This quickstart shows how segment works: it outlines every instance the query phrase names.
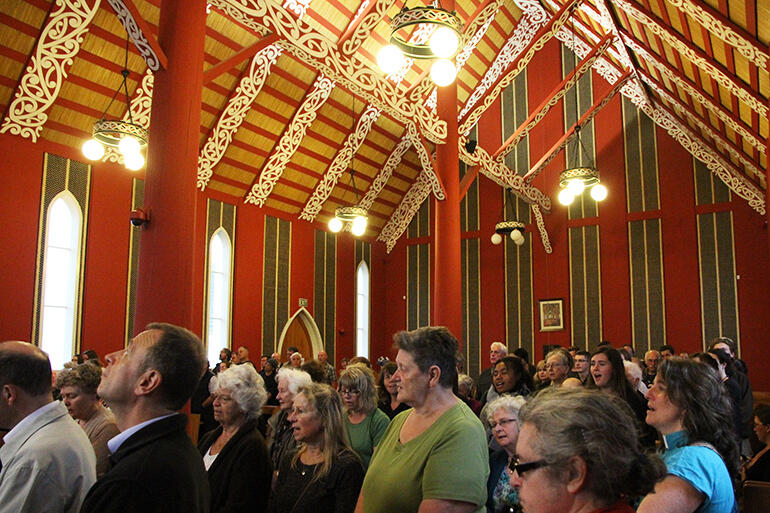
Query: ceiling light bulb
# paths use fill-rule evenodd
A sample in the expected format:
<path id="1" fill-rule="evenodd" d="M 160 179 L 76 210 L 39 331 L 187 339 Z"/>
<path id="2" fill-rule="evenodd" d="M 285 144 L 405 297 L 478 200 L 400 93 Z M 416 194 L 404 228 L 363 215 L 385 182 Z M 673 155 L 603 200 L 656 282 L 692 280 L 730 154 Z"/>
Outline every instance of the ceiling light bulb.
<path id="1" fill-rule="evenodd" d="M 516 229 L 511 232 L 510 237 L 513 241 L 519 245 L 524 242 L 524 237 L 521 231 L 517 229 Z"/>
<path id="2" fill-rule="evenodd" d="M 459 39 L 456 32 L 448 27 L 439 27 L 432 35 L 429 42 L 430 48 L 435 56 L 441 58 L 448 58 L 454 55 L 459 45 Z"/>
<path id="3" fill-rule="evenodd" d="M 494 233 L 491 237 L 491 242 L 495 245 L 499 245 L 502 241 L 502 236 L 498 233 Z"/>
<path id="4" fill-rule="evenodd" d="M 567 190 L 569 190 L 573 196 L 577 196 L 583 193 L 585 186 L 582 180 L 578 179 L 572 179 L 568 181 Z"/>
<path id="5" fill-rule="evenodd" d="M 90 139 L 82 145 L 82 151 L 85 157 L 90 160 L 99 160 L 104 156 L 105 150 L 104 146 L 98 141 L 94 139 Z"/>
<path id="6" fill-rule="evenodd" d="M 137 151 L 136 153 L 132 153 L 124 156 L 124 164 L 129 170 L 136 171 L 140 170 L 145 164 L 145 160 L 141 153 Z"/>
<path id="7" fill-rule="evenodd" d="M 605 186 L 601 184 L 597 184 L 591 188 L 590 194 L 592 198 L 596 201 L 601 201 L 605 199 L 608 195 L 608 191 Z"/>
<path id="8" fill-rule="evenodd" d="M 366 230 L 367 224 L 367 218 L 363 216 L 356 216 L 353 221 L 351 231 L 355 236 L 360 236 L 364 234 Z"/>
<path id="9" fill-rule="evenodd" d="M 398 47 L 392 44 L 390 44 L 383 47 L 377 54 L 377 64 L 384 73 L 389 75 L 398 71 L 404 63 L 404 58 L 403 54 Z"/>
<path id="10" fill-rule="evenodd" d="M 133 137 L 129 136 L 125 136 L 119 141 L 118 148 L 120 152 L 124 157 L 133 154 L 140 153 L 140 146 L 138 141 Z"/>
<path id="11" fill-rule="evenodd" d="M 436 85 L 441 86 L 446 86 L 450 84 L 455 80 L 456 74 L 456 69 L 454 63 L 447 59 L 437 59 L 432 65 L 430 73 L 431 78 Z"/>
<path id="12" fill-rule="evenodd" d="M 574 200 L 574 195 L 567 189 L 563 189 L 558 195 L 558 199 L 559 203 L 566 206 L 571 204 Z"/>
<path id="13" fill-rule="evenodd" d="M 338 232 L 342 229 L 343 225 L 342 221 L 336 217 L 334 217 L 329 221 L 328 226 L 330 231 L 334 233 Z"/>

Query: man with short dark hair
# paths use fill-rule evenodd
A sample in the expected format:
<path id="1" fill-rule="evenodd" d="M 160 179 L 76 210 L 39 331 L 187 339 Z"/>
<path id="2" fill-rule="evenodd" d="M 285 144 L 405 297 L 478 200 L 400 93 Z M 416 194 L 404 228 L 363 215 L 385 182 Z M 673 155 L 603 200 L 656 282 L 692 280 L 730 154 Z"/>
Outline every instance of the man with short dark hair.
<path id="1" fill-rule="evenodd" d="M 244 346 L 242 345 L 237 348 L 237 360 L 236 364 L 240 365 L 247 364 L 251 365 L 256 370 L 254 363 L 250 361 L 249 350 Z"/>
<path id="2" fill-rule="evenodd" d="M 673 346 L 669 345 L 662 345 L 659 349 L 659 353 L 661 357 L 661 358 L 665 360 L 675 356 L 675 350 Z"/>
<path id="3" fill-rule="evenodd" d="M 590 364 L 591 356 L 589 352 L 585 350 L 578 350 L 574 358 L 573 373 L 576 378 L 580 380 L 581 384 L 585 385 L 590 372 Z"/>
<path id="4" fill-rule="evenodd" d="M 336 371 L 333 365 L 328 363 L 328 354 L 324 351 L 319 351 L 317 355 L 317 360 L 321 365 L 323 369 L 324 373 L 324 382 L 330 385 L 335 382 L 336 382 L 337 378 Z"/>
<path id="5" fill-rule="evenodd" d="M 45 353 L 28 342 L 0 342 L 0 429 L 8 431 L 3 438 L 4 444 L 0 449 L 0 512 L 51 512 L 74 513 L 78 511 L 89 489 L 96 479 L 96 460 L 94 451 L 85 433 L 69 415 L 66 407 L 60 401 L 53 401 L 51 388 L 52 376 L 50 361 Z"/>
<path id="6" fill-rule="evenodd" d="M 491 366 L 481 372 L 476 381 L 477 385 L 475 399 L 481 401 L 483 405 L 487 399 L 487 394 L 492 385 L 492 372 L 495 365 L 498 361 L 508 355 L 507 347 L 502 342 L 496 341 L 490 345 L 489 359 L 490 359 Z"/>
<path id="7" fill-rule="evenodd" d="M 110 406 L 122 433 L 108 442 L 115 466 L 92 487 L 83 505 L 82 512 L 138 511 L 143 512 L 208 512 L 210 505 L 209 483 L 200 455 L 186 433 L 186 417 L 178 412 L 192 395 L 206 367 L 206 357 L 203 345 L 196 335 L 183 328 L 164 323 L 153 323 L 131 341 L 126 350 L 108 354 L 98 393 Z"/>

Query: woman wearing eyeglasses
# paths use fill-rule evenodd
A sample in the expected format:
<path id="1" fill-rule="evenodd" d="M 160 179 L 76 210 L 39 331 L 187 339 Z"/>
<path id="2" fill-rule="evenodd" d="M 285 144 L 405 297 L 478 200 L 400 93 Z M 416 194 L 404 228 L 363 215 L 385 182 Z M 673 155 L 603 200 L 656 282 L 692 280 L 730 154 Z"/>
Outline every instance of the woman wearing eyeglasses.
<path id="1" fill-rule="evenodd" d="M 346 412 L 345 423 L 351 446 L 361 459 L 366 469 L 369 465 L 373 452 L 387 429 L 390 419 L 377 406 L 377 394 L 372 370 L 362 364 L 355 364 L 347 367 L 341 374 L 338 381 L 339 391 Z"/>
<path id="2" fill-rule="evenodd" d="M 515 455 L 516 444 L 519 436 L 518 415 L 520 408 L 525 402 L 524 397 L 508 395 L 494 400 L 487 406 L 487 420 L 496 441 L 502 449 L 490 454 L 490 472 L 487 484 L 488 497 L 486 507 L 488 513 L 508 513 L 521 511 L 516 490 L 510 483 L 510 475 L 508 469 L 508 465 Z"/>
<path id="3" fill-rule="evenodd" d="M 519 410 L 520 431 L 516 448 L 516 456 L 510 462 L 511 484 L 518 489 L 518 497 L 525 513 L 634 513 L 627 501 L 643 496 L 652 490 L 656 482 L 665 475 L 665 466 L 659 457 L 645 454 L 639 442 L 634 422 L 619 398 L 582 389 L 550 389 L 541 392 Z"/>
<path id="4" fill-rule="evenodd" d="M 754 415 L 754 431 L 761 443 L 765 444 L 765 447 L 755 454 L 753 458 L 747 463 L 744 469 L 745 480 L 770 482 L 770 406 L 761 405 L 756 408 Z"/>

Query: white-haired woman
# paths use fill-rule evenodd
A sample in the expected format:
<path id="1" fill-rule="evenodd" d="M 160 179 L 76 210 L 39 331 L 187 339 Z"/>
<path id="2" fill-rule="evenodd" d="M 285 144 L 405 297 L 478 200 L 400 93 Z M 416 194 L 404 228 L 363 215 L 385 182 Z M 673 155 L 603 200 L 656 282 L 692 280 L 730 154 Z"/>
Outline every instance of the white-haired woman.
<path id="1" fill-rule="evenodd" d="M 289 366 L 284 366 L 277 373 L 278 392 L 277 397 L 280 410 L 268 420 L 268 446 L 274 471 L 277 471 L 284 453 L 296 447 L 291 424 L 287 418 L 293 406 L 294 397 L 301 387 L 309 385 L 312 381 L 308 373 Z"/>
<path id="2" fill-rule="evenodd" d="M 512 511 L 520 511 L 517 491 L 510 483 L 509 463 L 515 456 L 516 444 L 518 440 L 519 428 L 518 414 L 520 409 L 525 403 L 525 399 L 521 396 L 504 395 L 488 404 L 486 408 L 487 420 L 496 442 L 500 445 L 501 449 L 491 454 L 489 460 L 490 472 L 487 484 L 488 496 L 486 507 L 487 513 L 508 513 Z"/>
<path id="3" fill-rule="evenodd" d="M 362 364 L 349 365 L 341 374 L 338 383 L 338 389 L 346 412 L 345 423 L 351 446 L 361 459 L 366 469 L 369 464 L 374 450 L 382 438 L 389 424 L 390 418 L 377 407 L 377 393 L 373 371 Z"/>
<path id="4" fill-rule="evenodd" d="M 240 512 L 263 511 L 267 508 L 272 472 L 272 468 L 265 440 L 258 430 L 257 421 L 267 398 L 263 380 L 251 365 L 237 365 L 221 372 L 211 380 L 210 389 L 215 398 L 213 403 L 214 417 L 221 425 L 203 436 L 198 446 L 207 471 L 211 492 L 211 512 Z"/>

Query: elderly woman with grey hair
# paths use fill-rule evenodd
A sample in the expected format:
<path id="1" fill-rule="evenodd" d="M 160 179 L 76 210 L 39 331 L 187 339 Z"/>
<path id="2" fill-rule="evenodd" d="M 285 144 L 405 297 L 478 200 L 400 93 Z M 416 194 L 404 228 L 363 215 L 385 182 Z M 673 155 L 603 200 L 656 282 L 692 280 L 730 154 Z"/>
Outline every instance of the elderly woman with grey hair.
<path id="1" fill-rule="evenodd" d="M 267 397 L 263 379 L 251 365 L 236 365 L 221 372 L 211 380 L 210 390 L 214 396 L 214 417 L 221 425 L 203 436 L 198 446 L 206 466 L 211 492 L 211 512 L 246 512 L 266 510 L 271 483 L 272 467 L 265 441 L 257 427 L 257 421 Z"/>
<path id="2" fill-rule="evenodd" d="M 120 433 L 112 413 L 104 407 L 97 395 L 97 389 L 101 379 L 101 367 L 93 363 L 85 363 L 62 370 L 58 373 L 55 385 L 60 391 L 61 398 L 69 413 L 79 424 L 85 432 L 94 449 L 97 463 L 96 467 L 97 477 L 104 475 L 111 467 L 107 442 L 112 438 Z"/>
<path id="3" fill-rule="evenodd" d="M 296 448 L 291 424 L 287 418 L 292 409 L 294 398 L 300 388 L 309 385 L 312 381 L 309 374 L 286 364 L 278 371 L 276 379 L 278 384 L 277 388 L 278 392 L 277 396 L 279 409 L 268 421 L 268 446 L 274 471 L 278 470 L 283 454 Z"/>
<path id="4" fill-rule="evenodd" d="M 345 411 L 345 425 L 352 449 L 356 452 L 363 462 L 364 468 L 368 468 L 373 453 L 388 427 L 390 420 L 377 406 L 377 393 L 373 371 L 362 364 L 354 364 L 347 367 L 340 375 L 338 382 L 338 389 Z"/>
<path id="5" fill-rule="evenodd" d="M 588 390 L 567 388 L 543 390 L 519 410 L 520 432 L 516 447 L 516 457 L 510 461 L 511 484 L 518 489 L 519 500 L 526 513 L 574 513 L 579 512 L 634 513 L 628 502 L 648 494 L 666 473 L 666 468 L 659 456 L 647 455 L 640 444 L 635 422 L 627 405 L 617 396 Z"/>
<path id="6" fill-rule="evenodd" d="M 507 395 L 496 399 L 487 405 L 486 410 L 487 420 L 496 441 L 502 449 L 491 454 L 489 460 L 490 472 L 487 484 L 488 496 L 486 507 L 487 513 L 508 513 L 512 511 L 521 511 L 516 490 L 510 483 L 510 475 L 508 469 L 508 464 L 514 457 L 519 434 L 518 417 L 519 410 L 525 403 L 525 399 L 520 396 Z"/>

